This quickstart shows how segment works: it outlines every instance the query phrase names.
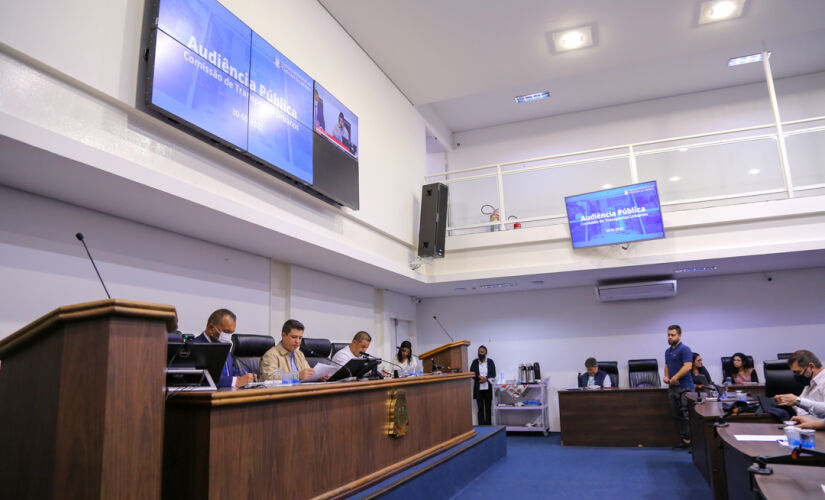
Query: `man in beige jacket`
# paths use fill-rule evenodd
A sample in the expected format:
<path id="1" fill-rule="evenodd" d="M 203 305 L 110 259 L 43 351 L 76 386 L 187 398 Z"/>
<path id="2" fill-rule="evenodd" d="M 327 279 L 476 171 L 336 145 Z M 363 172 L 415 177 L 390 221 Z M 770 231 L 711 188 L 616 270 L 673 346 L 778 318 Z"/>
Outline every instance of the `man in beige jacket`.
<path id="1" fill-rule="evenodd" d="M 271 348 L 262 356 L 260 366 L 260 380 L 264 381 L 273 379 L 276 370 L 280 370 L 283 375 L 292 372 L 298 372 L 300 381 L 313 376 L 315 372 L 309 365 L 299 348 L 303 337 L 304 325 L 297 320 L 289 319 L 284 324 L 282 328 L 282 339 L 277 345 Z"/>

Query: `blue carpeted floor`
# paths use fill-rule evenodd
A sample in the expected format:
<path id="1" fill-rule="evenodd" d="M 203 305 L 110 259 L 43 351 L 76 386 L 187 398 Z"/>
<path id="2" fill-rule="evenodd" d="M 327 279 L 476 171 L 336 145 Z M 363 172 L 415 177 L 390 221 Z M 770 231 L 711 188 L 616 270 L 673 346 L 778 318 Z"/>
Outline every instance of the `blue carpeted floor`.
<path id="1" fill-rule="evenodd" d="M 536 435 L 507 435 L 507 456 L 474 480 L 456 495 L 453 499 L 500 499 L 504 498 L 533 499 L 647 499 L 707 499 L 713 497 L 710 488 L 691 461 L 691 455 L 686 451 L 673 451 L 668 448 L 561 447 L 559 433 L 554 433 L 547 437 Z"/>

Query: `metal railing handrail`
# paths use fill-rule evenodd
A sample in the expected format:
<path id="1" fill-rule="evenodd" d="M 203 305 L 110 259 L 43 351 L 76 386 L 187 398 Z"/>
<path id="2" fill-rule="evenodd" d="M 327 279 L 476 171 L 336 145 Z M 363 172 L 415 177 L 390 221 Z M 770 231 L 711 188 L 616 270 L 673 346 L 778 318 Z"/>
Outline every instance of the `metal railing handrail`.
<path id="1" fill-rule="evenodd" d="M 636 147 L 707 137 L 765 129 L 775 128 L 775 124 L 767 124 L 703 133 L 630 143 L 626 144 L 558 154 L 515 161 L 510 161 L 455 170 L 446 170 L 441 172 L 426 174 L 424 178 L 444 177 L 469 172 L 548 160 L 596 153 L 621 149 L 638 148 Z M 767 136 L 772 136 L 776 134 L 768 134 L 769 135 L 751 136 L 720 141 L 679 146 L 671 149 L 678 149 L 686 147 L 699 147 L 705 145 L 721 144 L 729 142 L 750 140 Z M 784 122 L 782 124 L 786 126 L 825 120 L 825 115 Z M 825 126 L 785 132 L 785 135 L 796 135 L 802 133 L 823 130 Z M 522 169 L 510 170 L 501 173 L 510 174 L 539 169 L 536 167 L 526 167 Z M 635 155 L 650 154 L 650 150 L 636 151 Z M 602 157 L 588 158 L 587 161 L 600 161 Z M 543 167 L 548 168 L 562 165 L 561 164 L 554 164 Z M 617 155 L 611 155 L 605 158 L 610 158 Z M 464 176 L 460 180 L 467 180 Z M 625 157 L 630 153 L 624 153 Z"/>

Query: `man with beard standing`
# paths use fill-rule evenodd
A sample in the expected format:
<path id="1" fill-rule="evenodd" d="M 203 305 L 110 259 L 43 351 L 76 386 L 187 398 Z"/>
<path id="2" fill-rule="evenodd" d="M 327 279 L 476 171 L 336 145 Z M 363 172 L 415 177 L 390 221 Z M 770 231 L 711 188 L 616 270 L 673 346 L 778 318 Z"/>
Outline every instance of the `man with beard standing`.
<path id="1" fill-rule="evenodd" d="M 686 449 L 690 447 L 690 434 L 688 405 L 685 397 L 686 393 L 694 388 L 693 378 L 691 373 L 692 363 L 692 350 L 681 342 L 681 327 L 677 325 L 670 325 L 667 330 L 667 336 L 669 347 L 665 352 L 664 382 L 668 385 L 668 398 L 672 414 L 678 425 L 681 444 L 675 449 Z"/>

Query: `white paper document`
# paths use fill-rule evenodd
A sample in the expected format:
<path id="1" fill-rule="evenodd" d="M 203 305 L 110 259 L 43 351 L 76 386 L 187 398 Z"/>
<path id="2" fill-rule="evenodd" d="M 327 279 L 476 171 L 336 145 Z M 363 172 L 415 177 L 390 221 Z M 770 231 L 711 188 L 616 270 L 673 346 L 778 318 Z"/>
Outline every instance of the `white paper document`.
<path id="1" fill-rule="evenodd" d="M 783 435 L 735 435 L 735 438 L 739 441 L 748 441 L 771 442 L 777 442 L 781 440 L 784 440 L 785 436 Z"/>
<path id="2" fill-rule="evenodd" d="M 319 381 L 326 376 L 330 376 L 336 372 L 339 368 L 338 366 L 330 365 L 318 362 L 314 367 L 315 373 L 313 376 L 303 380 L 301 380 L 301 383 L 311 382 L 315 382 Z"/>

